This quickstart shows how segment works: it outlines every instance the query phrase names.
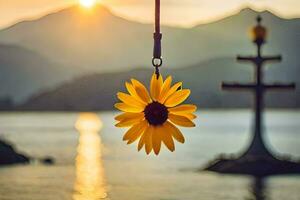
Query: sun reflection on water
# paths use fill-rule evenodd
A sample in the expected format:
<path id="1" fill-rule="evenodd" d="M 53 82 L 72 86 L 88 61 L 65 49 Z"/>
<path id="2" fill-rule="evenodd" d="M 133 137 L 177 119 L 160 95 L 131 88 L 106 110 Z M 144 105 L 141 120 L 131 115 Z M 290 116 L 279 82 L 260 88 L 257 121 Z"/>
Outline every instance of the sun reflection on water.
<path id="1" fill-rule="evenodd" d="M 105 199 L 107 196 L 107 192 L 105 183 L 104 172 L 101 156 L 101 139 L 98 133 L 102 127 L 102 123 L 100 119 L 96 114 L 92 113 L 81 113 L 75 125 L 80 135 L 79 140 L 79 144 L 77 148 L 76 167 L 76 182 L 75 180 L 73 199 L 76 200 L 94 200 Z"/>

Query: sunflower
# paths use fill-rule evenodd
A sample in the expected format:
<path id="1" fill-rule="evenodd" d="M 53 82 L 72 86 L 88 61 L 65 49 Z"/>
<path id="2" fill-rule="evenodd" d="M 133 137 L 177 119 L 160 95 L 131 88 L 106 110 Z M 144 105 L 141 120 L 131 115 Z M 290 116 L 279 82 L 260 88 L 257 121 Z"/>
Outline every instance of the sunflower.
<path id="1" fill-rule="evenodd" d="M 175 149 L 173 138 L 181 143 L 185 142 L 184 136 L 181 132 L 175 125 L 186 127 L 193 127 L 196 125 L 191 121 L 197 117 L 193 113 L 198 108 L 194 105 L 188 104 L 179 105 L 187 99 L 190 94 L 190 89 L 182 89 L 182 82 L 178 82 L 172 86 L 172 77 L 168 76 L 164 82 L 161 74 L 158 78 L 154 73 L 150 83 L 150 94 L 144 85 L 135 79 L 131 79 L 131 83 L 127 82 L 125 84 L 129 94 L 118 92 L 117 96 L 121 103 L 116 103 L 115 107 L 125 113 L 116 116 L 115 118 L 118 122 L 115 127 L 130 127 L 122 139 L 130 144 L 139 139 L 138 146 L 138 152 L 145 146 L 145 150 L 148 155 L 153 150 L 156 155 L 159 154 L 162 142 L 169 150 L 173 152 Z"/>

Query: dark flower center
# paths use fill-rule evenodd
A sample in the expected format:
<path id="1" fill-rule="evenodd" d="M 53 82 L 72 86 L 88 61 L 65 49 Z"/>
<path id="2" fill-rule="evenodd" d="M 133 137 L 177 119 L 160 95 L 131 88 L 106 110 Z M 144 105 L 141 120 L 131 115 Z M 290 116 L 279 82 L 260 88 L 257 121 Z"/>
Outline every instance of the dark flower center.
<path id="1" fill-rule="evenodd" d="M 149 123 L 150 124 L 155 126 L 158 125 L 162 125 L 168 118 L 168 111 L 167 107 L 162 104 L 158 102 L 153 102 L 149 104 L 148 104 L 145 109 L 144 111 L 145 117 Z"/>

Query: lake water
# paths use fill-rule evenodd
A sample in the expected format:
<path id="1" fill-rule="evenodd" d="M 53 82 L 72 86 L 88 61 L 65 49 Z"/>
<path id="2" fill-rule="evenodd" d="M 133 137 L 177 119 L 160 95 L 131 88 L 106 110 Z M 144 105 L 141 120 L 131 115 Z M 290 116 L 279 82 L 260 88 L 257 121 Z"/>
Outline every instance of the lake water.
<path id="1" fill-rule="evenodd" d="M 159 156 L 146 156 L 144 152 L 137 152 L 136 144 L 128 146 L 121 140 L 125 130 L 114 127 L 113 116 L 117 113 L 107 112 L 96 113 L 101 119 L 103 126 L 98 135 L 97 131 L 99 123 L 90 122 L 97 119 L 92 117 L 85 119 L 81 113 L 0 113 L 0 137 L 14 143 L 17 149 L 37 158 L 48 156 L 54 157 L 56 161 L 55 165 L 48 166 L 37 163 L 0 168 L 0 200 L 92 200 L 102 199 L 119 200 L 238 200 L 255 199 L 253 181 L 251 177 L 223 175 L 207 172 L 195 172 L 221 153 L 232 153 L 241 152 L 247 145 L 251 136 L 251 112 L 246 110 L 210 111 L 206 110 L 198 113 L 197 128 L 191 129 L 182 129 L 186 139 L 186 144 L 176 144 L 176 151 L 171 153 L 163 149 Z M 266 130 L 265 139 L 270 149 L 277 153 L 284 154 L 290 154 L 296 159 L 300 159 L 300 111 L 269 111 L 266 115 Z M 279 176 L 266 179 L 264 192 L 268 200 L 280 200 L 284 199 L 295 200 L 300 200 L 300 176 Z"/>

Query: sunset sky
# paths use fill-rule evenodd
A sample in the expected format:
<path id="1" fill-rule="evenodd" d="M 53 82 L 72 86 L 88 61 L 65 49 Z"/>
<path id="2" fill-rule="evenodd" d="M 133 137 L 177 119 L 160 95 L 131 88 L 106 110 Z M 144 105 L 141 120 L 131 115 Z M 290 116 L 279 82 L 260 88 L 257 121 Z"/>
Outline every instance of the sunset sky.
<path id="1" fill-rule="evenodd" d="M 185 0 L 181 1 L 177 0 L 162 0 L 162 20 L 164 24 L 174 25 L 189 26 L 199 23 L 205 23 L 216 20 L 223 17 L 234 13 L 244 7 L 250 7 L 259 10 L 263 10 L 267 9 L 274 12 L 282 17 L 289 18 L 300 17 L 300 0 L 215 0 Z M 33 19 L 44 15 L 51 12 L 71 5 L 78 4 L 78 0 L 0 0 L 0 28 L 4 27 L 25 19 Z M 113 12 L 120 16 L 144 22 L 151 22 L 153 18 L 153 8 L 154 0 L 96 0 L 100 3 L 103 3 L 113 10 Z"/>

